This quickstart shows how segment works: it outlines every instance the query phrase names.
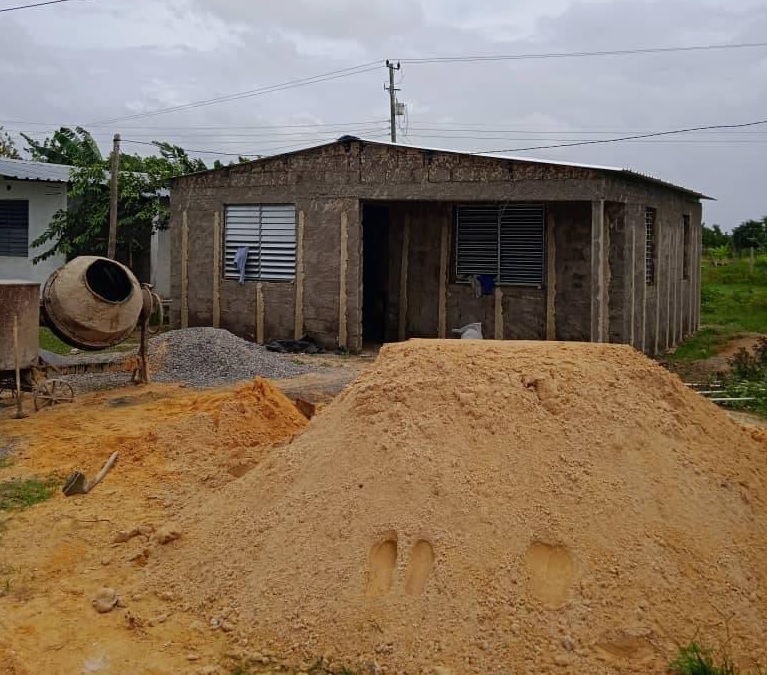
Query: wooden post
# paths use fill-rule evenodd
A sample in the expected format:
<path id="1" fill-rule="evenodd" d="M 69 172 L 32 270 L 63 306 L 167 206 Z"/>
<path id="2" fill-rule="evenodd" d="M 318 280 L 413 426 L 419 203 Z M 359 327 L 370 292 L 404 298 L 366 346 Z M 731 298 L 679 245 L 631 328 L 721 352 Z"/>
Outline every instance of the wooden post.
<path id="1" fill-rule="evenodd" d="M 20 355 L 18 333 L 18 316 L 14 313 L 13 326 L 14 360 L 15 372 L 16 398 L 16 403 L 17 409 L 15 417 L 18 419 L 24 418 L 22 403 L 22 397 L 20 371 Z"/>
<path id="2" fill-rule="evenodd" d="M 181 249 L 181 299 L 180 318 L 181 328 L 184 329 L 188 327 L 189 323 L 189 306 L 188 302 L 189 298 L 188 280 L 188 219 L 187 210 L 185 209 L 182 214 Z"/>
<path id="3" fill-rule="evenodd" d="M 399 299 L 399 314 L 398 339 L 403 342 L 406 339 L 407 331 L 407 309 L 408 295 L 407 291 L 410 237 L 410 216 L 408 213 L 405 218 L 401 256 L 400 280 Z"/>
<path id="4" fill-rule="evenodd" d="M 548 214 L 547 219 L 546 242 L 546 252 L 547 256 L 546 265 L 546 339 L 551 341 L 556 339 L 556 255 L 555 232 L 555 223 L 553 214 Z"/>
<path id="5" fill-rule="evenodd" d="M 259 344 L 264 344 L 265 338 L 264 315 L 264 307 L 263 284 L 261 281 L 256 284 L 256 342 Z"/>
<path id="6" fill-rule="evenodd" d="M 503 308 L 503 293 L 501 287 L 496 285 L 494 293 L 494 309 L 495 313 L 494 318 L 494 338 L 497 340 L 504 340 L 504 328 L 503 321 L 504 323 Z"/>
<path id="7" fill-rule="evenodd" d="M 299 340 L 303 335 L 304 320 L 303 309 L 304 283 L 305 270 L 304 263 L 304 243 L 305 215 L 305 211 L 299 211 L 298 215 L 297 234 L 295 300 L 294 339 Z"/>
<path id="8" fill-rule="evenodd" d="M 344 210 L 341 214 L 340 225 L 340 268 L 339 291 L 339 335 L 338 339 L 339 347 L 343 349 L 347 348 L 348 338 L 347 311 L 348 299 L 347 284 L 348 262 L 348 215 Z"/>
<path id="9" fill-rule="evenodd" d="M 441 231 L 440 256 L 439 300 L 438 315 L 438 337 L 444 340 L 447 336 L 447 287 L 449 270 L 448 269 L 449 243 L 449 221 L 446 217 L 442 223 Z"/>
<path id="10" fill-rule="evenodd" d="M 222 272 L 221 268 L 222 264 L 221 245 L 221 224 L 219 211 L 214 212 L 213 233 L 213 285 L 212 308 L 212 323 L 214 328 L 219 328 L 221 311 L 220 294 Z"/>
<path id="11" fill-rule="evenodd" d="M 113 140 L 113 147 L 111 167 L 110 188 L 110 215 L 108 241 L 107 258 L 115 259 L 116 249 L 117 225 L 118 192 L 118 188 L 120 160 L 120 134 L 115 134 Z"/>

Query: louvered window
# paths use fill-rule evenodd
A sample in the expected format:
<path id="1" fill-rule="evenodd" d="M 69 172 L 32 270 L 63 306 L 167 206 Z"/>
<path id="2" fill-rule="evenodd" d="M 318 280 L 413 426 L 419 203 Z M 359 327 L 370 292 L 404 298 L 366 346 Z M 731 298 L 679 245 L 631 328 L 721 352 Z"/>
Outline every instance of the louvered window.
<path id="1" fill-rule="evenodd" d="M 646 266 L 645 270 L 646 274 L 646 285 L 654 285 L 656 278 L 656 209 L 647 207 L 645 211 L 646 249 Z"/>
<path id="2" fill-rule="evenodd" d="M 228 205 L 225 210 L 225 278 L 238 279 L 241 275 L 236 261 L 238 249 L 248 248 L 245 266 L 245 280 L 292 281 L 295 277 L 296 253 L 296 218 L 294 205 L 279 204 L 281 205 Z"/>
<path id="3" fill-rule="evenodd" d="M 29 202 L 25 200 L 0 200 L 0 256 L 21 257 L 27 258 L 28 254 L 29 222 Z"/>
<path id="4" fill-rule="evenodd" d="M 511 203 L 504 204 L 463 205 L 456 208 L 456 272 L 459 278 L 477 275 L 492 275 L 498 283 L 506 285 L 533 286 L 542 286 L 544 282 L 545 254 L 545 210 L 543 204 Z"/>

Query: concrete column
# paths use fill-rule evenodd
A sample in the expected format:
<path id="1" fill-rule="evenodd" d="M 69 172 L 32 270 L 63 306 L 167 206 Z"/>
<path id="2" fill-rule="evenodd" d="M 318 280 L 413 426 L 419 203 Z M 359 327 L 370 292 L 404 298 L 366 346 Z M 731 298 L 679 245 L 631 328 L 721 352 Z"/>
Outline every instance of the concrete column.
<path id="1" fill-rule="evenodd" d="M 188 217 L 186 208 L 182 214 L 181 247 L 181 287 L 180 310 L 180 326 L 183 330 L 189 326 L 189 306 L 188 302 L 189 298 L 188 259 L 188 242 L 189 238 Z"/>
<path id="2" fill-rule="evenodd" d="M 556 340 L 556 253 L 555 230 L 555 219 L 553 214 L 547 214 L 546 247 L 546 340 Z"/>
<path id="3" fill-rule="evenodd" d="M 450 225 L 447 217 L 443 217 L 443 221 L 441 227 L 440 260 L 439 298 L 438 317 L 438 338 L 445 339 L 447 335 L 447 287 L 449 271 L 448 268 L 449 246 L 449 229 Z"/>
<path id="4" fill-rule="evenodd" d="M 592 235 L 591 258 L 591 342 L 604 342 L 608 341 L 609 295 L 607 275 L 608 255 L 608 247 L 604 213 L 604 200 L 592 201 Z"/>
<path id="5" fill-rule="evenodd" d="M 265 340 L 265 326 L 264 321 L 265 313 L 264 304 L 263 283 L 259 281 L 256 285 L 256 342 L 259 344 L 264 344 Z"/>
<path id="6" fill-rule="evenodd" d="M 626 225 L 628 241 L 628 252 L 630 256 L 630 260 L 627 265 L 629 272 L 628 287 L 626 291 L 628 295 L 629 325 L 629 343 L 633 347 L 637 348 L 636 323 L 635 313 L 636 311 L 636 300 L 637 286 L 636 282 L 637 266 L 637 229 L 636 222 L 631 217 L 629 213 L 625 214 L 627 220 Z"/>
<path id="7" fill-rule="evenodd" d="M 212 324 L 214 328 L 219 328 L 221 311 L 220 292 L 222 273 L 222 262 L 221 247 L 222 239 L 220 215 L 219 211 L 214 212 L 213 231 L 213 278 L 212 301 Z"/>
<path id="8" fill-rule="evenodd" d="M 348 297 L 347 281 L 348 263 L 348 215 L 344 210 L 341 214 L 340 227 L 340 277 L 339 300 L 339 337 L 338 339 L 339 347 L 346 348 L 348 340 L 348 327 L 347 323 L 348 319 L 347 313 Z"/>
<path id="9" fill-rule="evenodd" d="M 405 217 L 401 257 L 400 276 L 399 303 L 398 339 L 403 342 L 406 338 L 407 332 L 407 317 L 408 291 L 407 293 L 410 238 L 410 215 L 406 213 Z"/>
<path id="10" fill-rule="evenodd" d="M 494 310 L 495 311 L 494 318 L 494 338 L 497 340 L 504 340 L 504 327 L 503 304 L 503 293 L 501 287 L 496 285 L 494 295 L 494 303 L 495 301 Z"/>
<path id="11" fill-rule="evenodd" d="M 305 212 L 300 210 L 298 214 L 297 233 L 296 263 L 295 298 L 294 337 L 298 341 L 303 335 L 304 318 L 303 311 L 304 279 L 305 275 L 304 256 L 304 246 Z"/>

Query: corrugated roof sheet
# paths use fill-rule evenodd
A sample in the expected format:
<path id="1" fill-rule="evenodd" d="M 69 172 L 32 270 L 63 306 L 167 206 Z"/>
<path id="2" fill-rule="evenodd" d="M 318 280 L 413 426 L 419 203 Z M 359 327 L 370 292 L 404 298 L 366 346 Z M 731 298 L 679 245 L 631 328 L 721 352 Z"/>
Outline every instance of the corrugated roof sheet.
<path id="1" fill-rule="evenodd" d="M 70 171 L 72 167 L 65 165 L 31 161 L 0 158 L 0 177 L 17 180 L 24 180 L 61 183 L 68 183 L 70 179 Z"/>

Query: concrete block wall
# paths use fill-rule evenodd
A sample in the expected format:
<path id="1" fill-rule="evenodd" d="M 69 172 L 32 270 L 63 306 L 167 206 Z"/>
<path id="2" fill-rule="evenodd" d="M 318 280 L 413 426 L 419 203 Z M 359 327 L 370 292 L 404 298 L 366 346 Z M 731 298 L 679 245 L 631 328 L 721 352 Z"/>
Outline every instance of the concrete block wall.
<path id="1" fill-rule="evenodd" d="M 665 189 L 651 189 L 637 184 L 615 182 L 612 187 L 616 198 L 626 200 L 622 215 L 618 212 L 611 217 L 616 232 L 623 240 L 623 245 L 616 244 L 610 248 L 610 263 L 612 276 L 611 291 L 615 288 L 616 292 L 610 299 L 610 340 L 618 342 L 625 342 L 646 353 L 654 355 L 674 347 L 698 329 L 700 308 L 700 267 L 702 224 L 702 209 L 701 204 L 676 191 Z M 647 207 L 656 209 L 656 278 L 653 286 L 645 283 L 645 211 Z M 685 279 L 683 215 L 690 216 L 689 276 Z"/>
<path id="2" fill-rule="evenodd" d="M 220 325 L 238 334 L 262 339 L 287 338 L 310 331 L 328 346 L 341 344 L 355 350 L 362 347 L 362 248 L 360 204 L 371 200 L 393 204 L 390 249 L 389 340 L 401 337 L 400 280 L 405 219 L 410 221 L 404 335 L 432 336 L 472 321 L 482 321 L 488 337 L 588 340 L 594 338 L 594 288 L 601 287 L 605 339 L 628 342 L 650 353 L 674 344 L 697 327 L 699 315 L 699 272 L 700 204 L 676 190 L 643 182 L 613 178 L 591 169 L 495 159 L 349 142 L 177 179 L 171 196 L 172 273 L 172 325 Z M 546 201 L 550 219 L 547 284 L 542 289 L 504 287 L 492 297 L 474 298 L 469 286 L 453 283 L 452 204 L 470 201 L 516 201 Z M 303 234 L 298 277 L 293 283 L 239 283 L 220 278 L 222 247 L 213 234 L 223 235 L 224 206 L 239 203 L 295 203 Z M 644 285 L 644 205 L 658 208 L 658 287 Z M 688 281 L 681 279 L 681 214 L 690 213 L 693 230 L 693 273 Z M 598 246 L 604 248 L 604 263 L 593 264 L 595 222 L 602 222 Z M 182 312 L 182 244 L 186 240 L 186 310 Z M 447 222 L 449 229 L 446 277 L 442 232 Z M 594 204 L 602 204 L 603 221 L 594 221 Z"/>

